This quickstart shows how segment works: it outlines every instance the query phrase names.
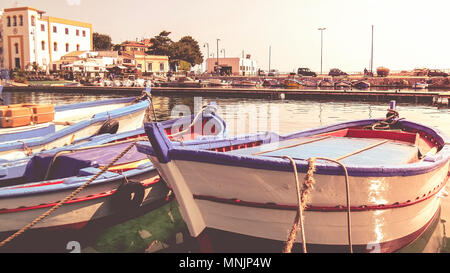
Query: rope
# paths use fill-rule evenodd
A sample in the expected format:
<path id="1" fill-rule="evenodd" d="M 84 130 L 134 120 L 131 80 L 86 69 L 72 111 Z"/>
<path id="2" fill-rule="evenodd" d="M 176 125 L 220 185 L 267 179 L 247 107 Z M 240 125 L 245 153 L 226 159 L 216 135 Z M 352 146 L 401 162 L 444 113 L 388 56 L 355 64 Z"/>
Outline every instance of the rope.
<path id="1" fill-rule="evenodd" d="M 363 127 L 364 129 L 379 130 L 384 130 L 388 129 L 393 125 L 397 123 L 400 119 L 398 119 L 399 117 L 399 113 L 396 111 L 391 109 L 387 109 L 388 112 L 385 119 L 381 121 L 375 123 L 371 125 Z"/>
<path id="2" fill-rule="evenodd" d="M 33 154 L 33 150 L 26 145 L 25 141 L 21 140 L 17 140 L 17 142 L 19 142 L 23 144 L 23 148 L 26 152 L 26 155 L 29 156 L 32 154 Z"/>
<path id="3" fill-rule="evenodd" d="M 18 231 L 1 242 L 0 243 L 0 248 L 6 244 L 22 234 L 29 229 L 47 217 L 57 209 L 65 203 L 70 200 L 92 182 L 105 172 L 112 166 L 132 148 L 140 139 L 136 139 L 128 147 L 117 156 L 105 167 L 101 167 L 101 171 L 94 176 L 58 203 L 46 212 L 41 215 L 28 224 Z"/>
<path id="4" fill-rule="evenodd" d="M 284 156 L 282 157 L 288 159 L 291 163 L 294 170 L 294 175 L 296 184 L 297 196 L 298 208 L 295 219 L 284 248 L 282 253 L 291 253 L 292 248 L 296 238 L 298 228 L 301 227 L 302 245 L 303 253 L 307 253 L 305 235 L 303 221 L 303 211 L 306 207 L 306 198 L 309 193 L 309 190 L 312 189 L 315 182 L 312 174 L 314 171 L 314 166 L 313 161 L 316 159 L 309 159 L 310 167 L 307 173 L 306 179 L 308 182 L 303 184 L 303 189 L 300 188 L 300 184 L 298 179 L 298 175 L 297 168 L 295 162 L 293 158 L 288 156 Z"/>
<path id="5" fill-rule="evenodd" d="M 333 162 L 339 165 L 343 168 L 345 174 L 347 209 L 347 232 L 349 249 L 350 253 L 353 253 L 351 230 L 351 216 L 350 203 L 349 180 L 348 172 L 345 166 L 337 160 L 320 157 L 313 157 L 308 159 L 308 169 L 301 191 L 298 179 L 298 173 L 294 159 L 288 156 L 283 156 L 283 158 L 289 159 L 293 167 L 297 190 L 298 208 L 294 223 L 289 234 L 282 253 L 290 253 L 296 238 L 297 231 L 299 226 L 301 227 L 302 235 L 302 243 L 303 253 L 307 253 L 303 220 L 303 212 L 306 208 L 307 199 L 311 192 L 314 188 L 315 182 L 313 175 L 315 171 L 315 166 L 316 160 L 324 160 Z M 357 151 L 354 154 L 362 151 Z"/>

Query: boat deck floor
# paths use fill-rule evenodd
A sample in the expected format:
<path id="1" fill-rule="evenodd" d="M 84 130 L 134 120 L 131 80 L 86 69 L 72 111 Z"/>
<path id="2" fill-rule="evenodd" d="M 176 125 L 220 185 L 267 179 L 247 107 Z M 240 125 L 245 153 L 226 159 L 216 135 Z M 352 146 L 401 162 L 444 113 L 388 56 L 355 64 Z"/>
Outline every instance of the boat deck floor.
<path id="1" fill-rule="evenodd" d="M 306 160 L 312 157 L 323 157 L 338 160 L 344 164 L 370 166 L 407 164 L 417 161 L 419 153 L 418 147 L 412 144 L 393 140 L 364 138 L 340 137 L 326 136 L 328 137 L 302 137 L 269 144 L 265 144 L 260 146 L 230 151 L 229 153 L 243 155 L 252 155 L 272 157 L 278 157 L 289 156 L 295 159 Z"/>

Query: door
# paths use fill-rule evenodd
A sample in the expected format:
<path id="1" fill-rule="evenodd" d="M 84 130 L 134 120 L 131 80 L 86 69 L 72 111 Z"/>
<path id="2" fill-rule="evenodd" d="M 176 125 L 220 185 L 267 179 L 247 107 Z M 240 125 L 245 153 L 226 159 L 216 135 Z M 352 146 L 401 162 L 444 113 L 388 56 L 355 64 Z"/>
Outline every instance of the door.
<path id="1" fill-rule="evenodd" d="M 19 69 L 21 68 L 20 63 L 20 58 L 15 58 L 15 67 Z"/>

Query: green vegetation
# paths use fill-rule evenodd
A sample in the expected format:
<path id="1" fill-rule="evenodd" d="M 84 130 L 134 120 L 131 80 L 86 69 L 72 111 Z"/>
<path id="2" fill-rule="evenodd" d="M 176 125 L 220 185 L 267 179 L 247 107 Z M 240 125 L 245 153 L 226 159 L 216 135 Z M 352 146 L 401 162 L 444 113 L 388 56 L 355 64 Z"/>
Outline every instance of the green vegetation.
<path id="1" fill-rule="evenodd" d="M 112 41 L 110 36 L 105 34 L 102 34 L 95 32 L 93 34 L 93 44 L 94 50 L 106 51 L 110 50 L 113 45 L 112 45 L 111 41 Z"/>
<path id="2" fill-rule="evenodd" d="M 183 68 L 179 69 L 185 70 L 187 64 L 183 64 L 182 61 L 186 62 L 191 66 L 203 63 L 203 56 L 197 41 L 190 36 L 185 36 L 181 38 L 178 42 L 174 42 L 169 38 L 170 32 L 166 31 L 162 31 L 160 34 L 150 39 L 152 45 L 147 53 L 154 55 L 165 55 L 169 57 L 169 62 L 172 68 L 177 65 Z"/>
<path id="3" fill-rule="evenodd" d="M 135 219 L 117 225 L 110 228 L 99 237 L 94 247 L 96 251 L 107 253 L 123 253 L 144 252 L 154 241 L 167 242 L 175 233 L 183 231 L 187 228 L 179 212 L 176 201 L 172 201 L 162 207 Z"/>

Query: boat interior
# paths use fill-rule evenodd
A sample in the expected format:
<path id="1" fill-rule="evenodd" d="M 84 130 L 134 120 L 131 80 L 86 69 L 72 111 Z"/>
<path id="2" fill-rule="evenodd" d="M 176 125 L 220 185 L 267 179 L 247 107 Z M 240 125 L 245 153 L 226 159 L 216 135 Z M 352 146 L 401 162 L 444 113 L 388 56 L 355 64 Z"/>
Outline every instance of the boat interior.
<path id="1" fill-rule="evenodd" d="M 304 136 L 279 136 L 278 141 L 260 141 L 262 140 L 249 141 L 237 144 L 225 145 L 222 141 L 215 146 L 210 146 L 209 150 L 217 152 L 226 152 L 231 154 L 273 157 L 278 157 L 289 156 L 295 159 L 306 160 L 312 157 L 323 157 L 338 160 L 344 164 L 362 164 L 370 166 L 410 164 L 423 160 L 428 156 L 436 154 L 444 145 L 431 135 L 423 131 L 409 128 L 380 130 L 376 130 L 366 129 L 361 126 L 358 126 L 329 132 Z"/>

